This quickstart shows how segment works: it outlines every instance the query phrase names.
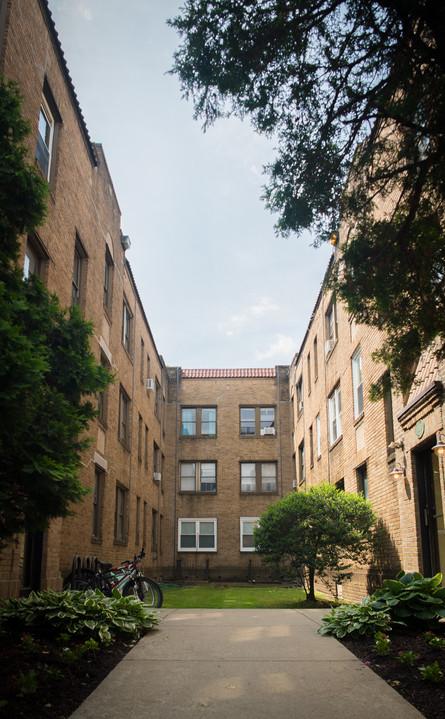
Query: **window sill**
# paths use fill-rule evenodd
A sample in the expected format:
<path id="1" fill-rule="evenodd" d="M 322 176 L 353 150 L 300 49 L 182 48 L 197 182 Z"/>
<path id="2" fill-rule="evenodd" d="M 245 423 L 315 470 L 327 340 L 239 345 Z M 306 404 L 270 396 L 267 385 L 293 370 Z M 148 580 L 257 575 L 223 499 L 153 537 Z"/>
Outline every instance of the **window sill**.
<path id="1" fill-rule="evenodd" d="M 115 538 L 113 540 L 113 545 L 126 547 L 128 544 L 128 540 L 123 540 Z"/>
<path id="2" fill-rule="evenodd" d="M 240 491 L 240 496 L 260 496 L 258 495 L 265 496 L 273 496 L 278 494 L 278 490 L 273 490 L 275 491 Z"/>
<path id="3" fill-rule="evenodd" d="M 339 436 L 332 445 L 330 445 L 329 451 L 331 451 L 339 445 L 343 438 L 343 435 Z"/>
<path id="4" fill-rule="evenodd" d="M 216 439 L 218 435 L 198 435 L 200 434 L 193 435 L 184 435 L 180 434 L 180 439 L 186 439 L 188 440 L 193 439 Z"/>
<path id="5" fill-rule="evenodd" d="M 92 537 L 91 535 L 91 543 L 97 545 L 102 545 L 102 537 L 98 537 L 93 535 Z"/>
<path id="6" fill-rule="evenodd" d="M 354 420 L 354 427 L 358 426 L 362 421 L 364 418 L 364 411 L 362 411 L 358 417 Z"/>
<path id="7" fill-rule="evenodd" d="M 118 439 L 120 443 L 124 448 L 127 452 L 130 452 L 130 449 L 128 445 L 119 437 L 118 438 Z"/>
<path id="8" fill-rule="evenodd" d="M 103 305 L 103 308 L 105 317 L 109 324 L 110 325 L 112 324 L 111 315 L 106 305 Z"/>
<path id="9" fill-rule="evenodd" d="M 195 490 L 191 491 L 183 490 L 178 490 L 178 494 L 182 496 L 213 496 L 217 495 L 217 491 L 199 491 Z"/>

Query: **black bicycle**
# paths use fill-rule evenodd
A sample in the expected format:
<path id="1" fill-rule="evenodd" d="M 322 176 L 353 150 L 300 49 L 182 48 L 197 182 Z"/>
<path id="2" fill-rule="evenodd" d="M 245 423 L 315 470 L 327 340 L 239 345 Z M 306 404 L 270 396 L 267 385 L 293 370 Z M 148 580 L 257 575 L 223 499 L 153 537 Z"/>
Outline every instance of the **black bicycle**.
<path id="1" fill-rule="evenodd" d="M 64 589 L 71 589 L 81 591 L 85 591 L 89 589 L 99 589 L 105 596 L 112 596 L 113 589 L 117 589 L 123 596 L 135 595 L 143 602 L 155 608 L 161 608 L 163 601 L 162 590 L 156 582 L 142 575 L 139 564 L 145 556 L 144 547 L 141 552 L 131 560 L 126 560 L 119 566 L 113 567 L 112 563 L 96 560 L 96 571 L 84 567 L 77 576 L 73 573 L 64 581 Z"/>

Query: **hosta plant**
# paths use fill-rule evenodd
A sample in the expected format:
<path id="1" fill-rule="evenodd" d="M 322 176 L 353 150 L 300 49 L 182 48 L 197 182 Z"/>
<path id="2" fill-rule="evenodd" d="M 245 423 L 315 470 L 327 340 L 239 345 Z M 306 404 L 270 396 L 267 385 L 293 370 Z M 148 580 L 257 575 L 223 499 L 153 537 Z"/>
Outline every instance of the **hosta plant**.
<path id="1" fill-rule="evenodd" d="M 401 571 L 395 579 L 387 579 L 383 581 L 383 588 L 377 590 L 371 597 L 372 607 L 376 610 L 389 611 L 392 617 L 404 621 L 409 624 L 428 623 L 435 624 L 441 617 L 445 617 L 445 588 L 439 586 L 442 580 L 442 574 L 438 573 L 433 578 L 424 578 L 419 572 L 407 573 Z"/>
<path id="2" fill-rule="evenodd" d="M 318 629 L 318 632 L 324 635 L 328 634 L 340 639 L 347 635 L 355 637 L 362 635 L 372 636 L 377 632 L 381 632 L 385 633 L 391 630 L 391 618 L 388 609 L 375 609 L 373 606 L 369 597 L 365 597 L 360 604 L 345 604 L 331 610 L 330 614 L 322 618 L 323 626 Z"/>
<path id="3" fill-rule="evenodd" d="M 49 589 L 40 593 L 32 593 L 27 597 L 0 600 L 0 620 L 20 625 L 24 628 L 40 629 L 51 627 L 57 633 L 65 633 L 71 636 L 87 636 L 99 640 L 108 640 L 123 633 L 137 638 L 159 622 L 157 614 L 135 596 L 124 597 L 115 589 L 111 597 L 105 597 L 99 590 L 82 592 L 66 591 L 58 594 Z"/>

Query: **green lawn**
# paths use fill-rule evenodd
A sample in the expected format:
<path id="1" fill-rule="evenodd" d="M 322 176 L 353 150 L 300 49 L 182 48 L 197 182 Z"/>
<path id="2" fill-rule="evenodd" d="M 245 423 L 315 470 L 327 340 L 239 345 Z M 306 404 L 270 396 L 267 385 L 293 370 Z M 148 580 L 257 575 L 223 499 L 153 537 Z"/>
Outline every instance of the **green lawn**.
<path id="1" fill-rule="evenodd" d="M 328 607 L 335 603 L 322 594 L 316 595 L 320 599 L 315 604 L 307 601 L 304 590 L 300 588 L 270 585 L 251 585 L 245 586 L 226 584 L 216 584 L 210 583 L 204 585 L 188 586 L 162 585 L 164 597 L 163 608 L 234 608 L 238 609 L 249 608 L 319 608 Z"/>

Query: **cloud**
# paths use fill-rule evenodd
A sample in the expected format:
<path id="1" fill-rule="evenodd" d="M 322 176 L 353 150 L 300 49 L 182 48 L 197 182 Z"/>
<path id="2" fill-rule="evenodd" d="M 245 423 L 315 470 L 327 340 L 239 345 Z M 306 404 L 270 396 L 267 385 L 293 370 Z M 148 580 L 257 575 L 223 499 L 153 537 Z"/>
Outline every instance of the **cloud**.
<path id="1" fill-rule="evenodd" d="M 237 336 L 246 325 L 250 321 L 261 318 L 268 313 L 277 311 L 279 308 L 271 298 L 263 296 L 254 304 L 239 313 L 232 315 L 228 321 L 220 323 L 218 329 L 225 334 L 226 337 L 231 338 Z"/>
<path id="2" fill-rule="evenodd" d="M 275 359 L 278 362 L 283 362 L 288 363 L 295 352 L 296 346 L 296 341 L 291 337 L 281 334 L 275 335 L 276 339 L 268 348 L 263 351 L 256 351 L 255 356 L 258 361 Z"/>

